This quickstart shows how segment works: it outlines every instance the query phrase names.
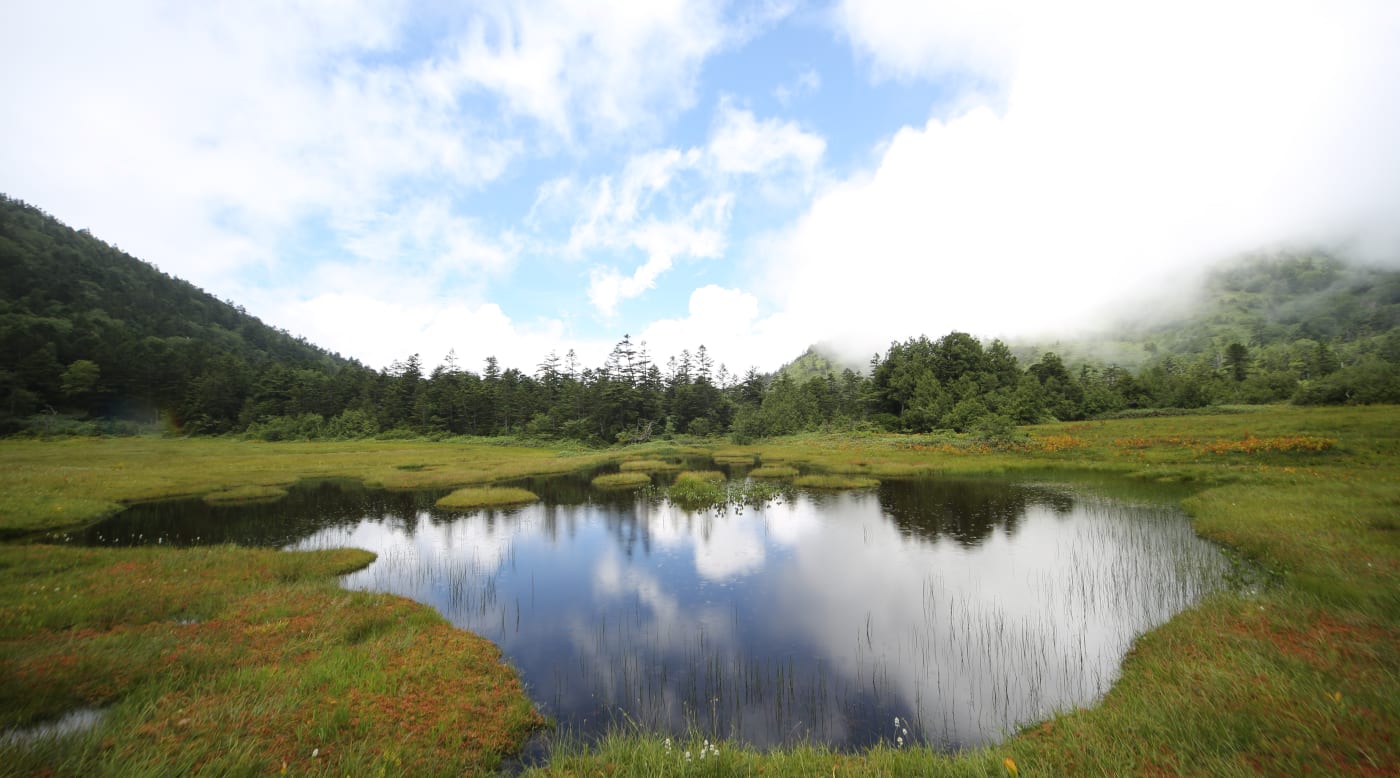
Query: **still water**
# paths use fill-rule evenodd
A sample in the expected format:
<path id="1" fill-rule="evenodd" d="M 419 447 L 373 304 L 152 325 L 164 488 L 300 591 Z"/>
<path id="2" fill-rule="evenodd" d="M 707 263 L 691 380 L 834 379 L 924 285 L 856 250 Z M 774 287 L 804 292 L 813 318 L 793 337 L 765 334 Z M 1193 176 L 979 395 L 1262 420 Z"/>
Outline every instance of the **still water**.
<path id="1" fill-rule="evenodd" d="M 342 482 L 305 483 L 271 506 L 210 507 L 194 500 L 138 506 L 74 540 L 92 543 L 245 543 L 303 549 L 355 546 L 376 552 L 377 562 L 343 580 L 348 588 L 397 593 L 432 606 L 458 625 L 498 643 L 540 708 L 566 731 L 589 737 L 617 724 L 682 735 L 692 730 L 766 747 L 810 740 L 850 749 L 885 741 L 957 747 L 992 742 L 1057 710 L 1090 704 L 1111 685 L 1131 640 L 1224 584 L 1230 566 L 1218 551 L 1195 535 L 1181 511 L 1163 502 L 1114 500 L 1068 486 L 986 480 L 889 481 L 873 491 L 832 494 L 789 492 L 764 507 L 690 513 L 653 494 L 593 492 L 582 475 L 524 482 L 543 502 L 521 508 L 451 512 L 432 507 L 438 493 L 385 493 Z"/>

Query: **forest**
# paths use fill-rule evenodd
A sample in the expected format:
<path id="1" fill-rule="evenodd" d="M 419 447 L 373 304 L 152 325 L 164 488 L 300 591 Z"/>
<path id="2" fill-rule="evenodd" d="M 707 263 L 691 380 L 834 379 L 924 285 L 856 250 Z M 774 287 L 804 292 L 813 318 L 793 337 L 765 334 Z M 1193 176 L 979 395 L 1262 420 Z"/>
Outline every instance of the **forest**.
<path id="1" fill-rule="evenodd" d="M 326 351 L 253 316 L 21 201 L 0 196 L 0 434 L 238 434 L 268 440 L 502 435 L 608 444 L 686 435 L 730 435 L 737 443 L 809 430 L 955 431 L 993 442 L 1011 437 L 1018 424 L 1169 412 L 1217 405 L 1267 403 L 1348 404 L 1400 403 L 1400 272 L 1354 267 L 1326 255 L 1258 255 L 1223 265 L 1210 276 L 1194 309 L 1174 322 L 1120 327 L 1112 340 L 1065 344 L 1060 353 L 955 332 L 894 342 L 859 368 L 841 368 L 815 350 L 773 374 L 733 372 L 703 345 L 661 358 L 624 334 L 602 365 L 581 365 L 575 353 L 551 354 L 527 371 L 489 358 L 479 367 L 461 365 L 452 353 L 430 369 L 419 354 L 409 354 L 382 371 Z"/>

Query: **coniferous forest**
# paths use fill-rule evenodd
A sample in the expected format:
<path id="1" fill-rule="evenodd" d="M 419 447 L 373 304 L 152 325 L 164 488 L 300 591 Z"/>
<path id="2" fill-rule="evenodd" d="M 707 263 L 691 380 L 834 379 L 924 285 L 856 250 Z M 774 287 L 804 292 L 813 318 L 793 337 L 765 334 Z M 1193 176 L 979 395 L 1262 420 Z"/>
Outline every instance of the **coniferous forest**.
<path id="1" fill-rule="evenodd" d="M 1400 403 L 1400 272 L 1350 266 L 1325 255 L 1262 255 L 1225 264 L 1211 275 L 1195 307 L 1175 322 L 1119 327 L 1112 338 L 1069 344 L 1058 353 L 955 332 L 894 342 L 857 369 L 839 366 L 815 349 L 774 374 L 732 369 L 702 344 L 673 355 L 656 355 L 624 334 L 602 365 L 583 365 L 574 353 L 552 353 L 535 366 L 463 365 L 450 353 L 431 367 L 406 343 L 404 358 L 380 371 L 315 346 L 136 258 L 23 202 L 0 196 L 0 434 L 127 434 L 154 430 L 178 434 L 240 434 L 269 440 L 394 436 L 514 436 L 604 444 L 679 435 L 729 435 L 739 442 L 811 430 L 956 431 L 995 441 L 1014 434 L 1015 425 L 1252 403 L 1345 404 Z"/>

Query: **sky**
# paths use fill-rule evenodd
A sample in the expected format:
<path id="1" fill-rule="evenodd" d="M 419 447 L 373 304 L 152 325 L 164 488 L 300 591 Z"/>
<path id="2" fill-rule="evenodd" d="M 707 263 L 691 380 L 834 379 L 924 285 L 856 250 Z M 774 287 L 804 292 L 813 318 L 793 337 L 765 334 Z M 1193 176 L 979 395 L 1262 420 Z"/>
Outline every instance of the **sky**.
<path id="1" fill-rule="evenodd" d="M 0 44 L 0 189 L 312 342 L 378 369 L 415 354 L 430 368 L 453 353 L 459 365 L 478 371 L 487 357 L 531 373 L 550 351 L 596 366 L 625 334 L 659 361 L 702 345 L 732 372 L 773 370 L 819 342 L 859 365 L 894 340 L 959 330 L 990 339 L 1079 332 L 1125 310 L 1141 311 L 1220 261 L 1251 251 L 1323 251 L 1366 263 L 1400 267 L 1400 4 L 1389 0 L 1265 0 L 897 2 L 893 0 L 673 2 L 311 0 L 9 3 Z"/>

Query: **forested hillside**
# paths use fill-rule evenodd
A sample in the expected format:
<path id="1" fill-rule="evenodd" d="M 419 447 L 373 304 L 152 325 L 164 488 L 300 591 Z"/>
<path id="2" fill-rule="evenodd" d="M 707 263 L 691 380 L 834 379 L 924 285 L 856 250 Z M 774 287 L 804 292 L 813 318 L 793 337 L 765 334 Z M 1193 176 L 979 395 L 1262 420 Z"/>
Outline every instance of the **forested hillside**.
<path id="1" fill-rule="evenodd" d="M 301 391 L 297 406 L 330 413 L 358 394 L 371 371 L 267 325 L 228 302 L 224 302 L 26 204 L 0 195 L 0 431 L 12 432 L 36 415 L 52 427 L 64 416 L 141 423 L 164 422 L 187 432 L 220 432 L 241 427 L 257 409 L 244 407 L 251 393 L 280 386 Z"/>
<path id="2" fill-rule="evenodd" d="M 450 353 L 432 370 L 404 343 L 405 358 L 381 372 L 329 354 L 28 205 L 0 198 L 0 432 L 45 434 L 115 432 L 154 428 L 182 434 L 241 433 L 263 438 L 348 438 L 378 435 L 512 435 L 606 443 L 681 434 L 729 434 L 740 440 L 819 429 L 971 432 L 985 440 L 1006 439 L 1018 424 L 1234 403 L 1400 403 L 1400 272 L 1354 268 L 1327 257 L 1274 256 L 1230 264 L 1213 274 L 1192 310 L 1171 322 L 1118 328 L 1115 337 L 1027 351 L 959 332 L 892 343 L 861 371 L 841 369 L 814 348 L 772 376 L 733 373 L 702 345 L 661 361 L 625 334 L 602 366 L 581 366 L 573 353 L 551 354 L 528 372 L 488 359 L 479 371 L 460 365 Z"/>
<path id="3" fill-rule="evenodd" d="M 1120 364 L 1155 384 L 1179 384 L 1175 395 L 1161 400 L 1186 406 L 1209 402 L 1267 402 L 1291 399 L 1308 403 L 1398 402 L 1395 372 L 1400 361 L 1400 272 L 1353 266 L 1324 255 L 1283 255 L 1254 256 L 1225 264 L 1208 275 L 1188 306 L 1163 320 L 1118 323 L 1103 335 L 1063 345 L 1062 353 L 1070 361 Z M 1210 375 L 1233 379 L 1203 392 L 1195 388 Z"/>

